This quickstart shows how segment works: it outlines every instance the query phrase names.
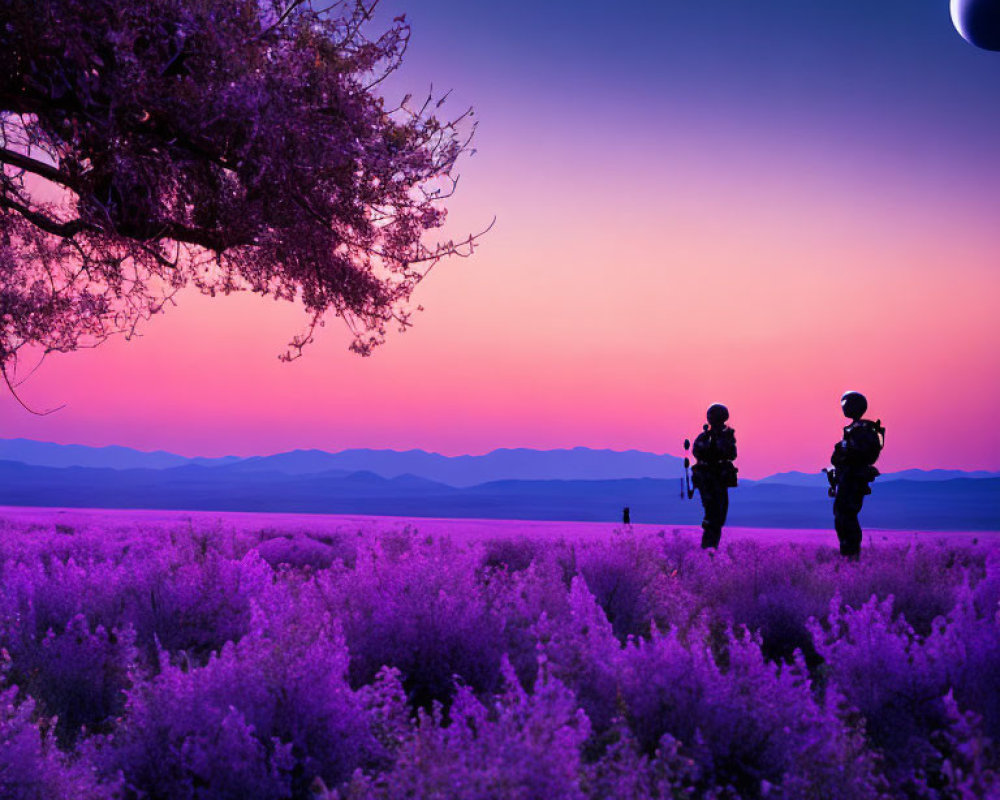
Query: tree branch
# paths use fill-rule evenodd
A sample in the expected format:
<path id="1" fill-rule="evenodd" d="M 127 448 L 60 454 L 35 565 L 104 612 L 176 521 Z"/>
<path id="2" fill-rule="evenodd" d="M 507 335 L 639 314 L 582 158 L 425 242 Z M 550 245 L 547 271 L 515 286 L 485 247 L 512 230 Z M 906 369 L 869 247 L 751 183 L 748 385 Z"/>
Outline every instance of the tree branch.
<path id="1" fill-rule="evenodd" d="M 68 239 L 87 229 L 95 229 L 94 227 L 80 219 L 75 219 L 68 222 L 59 222 L 50 218 L 43 214 L 13 201 L 0 195 L 0 208 L 7 208 L 19 214 L 41 230 L 64 239 Z"/>
<path id="2" fill-rule="evenodd" d="M 7 368 L 6 363 L 0 363 L 0 374 L 10 393 L 13 396 L 17 403 L 30 413 L 37 416 L 46 416 L 56 412 L 65 407 L 65 404 L 43 411 L 38 411 L 28 405 L 20 396 L 17 391 L 18 384 L 13 382 Z"/>
<path id="3" fill-rule="evenodd" d="M 255 40 L 260 40 L 282 25 L 293 12 L 303 4 L 306 0 L 292 0 L 287 7 L 281 14 L 276 21 L 254 37 Z"/>
<path id="4" fill-rule="evenodd" d="M 38 160 L 5 148 L 0 148 L 0 163 L 5 163 L 27 171 L 53 182 L 71 188 L 77 187 L 71 178 L 57 168 Z"/>
<path id="5" fill-rule="evenodd" d="M 163 225 L 159 238 L 167 238 L 179 242 L 196 245 L 220 254 L 229 249 L 234 247 L 253 244 L 253 238 L 245 236 L 227 236 L 221 232 L 193 227 L 174 222 L 168 222 Z"/>

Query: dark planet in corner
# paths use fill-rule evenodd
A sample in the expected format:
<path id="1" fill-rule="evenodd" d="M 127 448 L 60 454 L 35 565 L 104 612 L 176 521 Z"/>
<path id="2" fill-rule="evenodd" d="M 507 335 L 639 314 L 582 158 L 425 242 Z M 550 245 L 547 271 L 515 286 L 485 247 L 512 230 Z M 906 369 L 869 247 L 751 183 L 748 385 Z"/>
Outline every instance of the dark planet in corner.
<path id="1" fill-rule="evenodd" d="M 1000 51 L 1000 0 L 951 0 L 950 5 L 952 21 L 956 29 L 968 42 L 982 49 Z"/>

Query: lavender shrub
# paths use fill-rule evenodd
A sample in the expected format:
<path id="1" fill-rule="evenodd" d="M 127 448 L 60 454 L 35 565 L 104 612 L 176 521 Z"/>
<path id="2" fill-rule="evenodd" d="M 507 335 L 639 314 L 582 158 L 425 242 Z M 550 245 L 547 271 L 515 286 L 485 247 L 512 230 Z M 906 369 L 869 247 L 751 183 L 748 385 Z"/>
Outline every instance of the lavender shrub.
<path id="1" fill-rule="evenodd" d="M 605 539 L 551 541 L 494 535 L 484 542 L 449 540 L 408 527 L 362 532 L 299 523 L 285 531 L 230 522 L 117 522 L 113 527 L 63 517 L 57 523 L 0 521 L 0 796 L 19 798 L 383 798 L 781 798 L 966 799 L 997 796 L 1000 717 L 1000 557 L 987 546 L 954 542 L 868 550 L 859 564 L 844 563 L 832 548 L 735 542 L 710 556 L 682 536 L 614 531 Z"/>
<path id="2" fill-rule="evenodd" d="M 51 800 L 55 798 L 87 798 L 91 800 L 109 800 L 118 796 L 119 782 L 115 779 L 105 782 L 99 780 L 94 767 L 85 760 L 76 761 L 58 749 L 52 728 L 44 717 L 39 717 L 34 703 L 29 699 L 18 702 L 18 689 L 14 687 L 0 692 L 0 796 L 8 800 Z"/>

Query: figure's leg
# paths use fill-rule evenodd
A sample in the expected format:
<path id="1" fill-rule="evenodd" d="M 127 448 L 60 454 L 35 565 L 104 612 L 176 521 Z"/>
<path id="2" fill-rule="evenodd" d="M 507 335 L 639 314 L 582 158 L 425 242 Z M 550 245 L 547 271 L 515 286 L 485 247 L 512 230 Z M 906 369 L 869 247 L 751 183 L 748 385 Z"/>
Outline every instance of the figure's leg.
<path id="1" fill-rule="evenodd" d="M 865 496 L 868 492 L 868 488 L 867 484 L 861 483 L 857 487 L 853 509 L 853 524 L 851 532 L 852 558 L 857 561 L 860 557 L 863 540 L 863 531 L 859 521 L 859 515 L 862 509 Z"/>
<path id="2" fill-rule="evenodd" d="M 721 529 L 717 526 L 708 526 L 703 523 L 703 533 L 701 545 L 702 549 L 717 549 L 720 543 L 721 537 Z"/>
<path id="3" fill-rule="evenodd" d="M 720 540 L 722 523 L 720 498 L 722 491 L 715 480 L 702 480 L 699 489 L 704 510 L 704 518 L 702 523 L 703 533 L 701 545 L 703 549 L 712 548 L 717 548 Z"/>
<path id="4" fill-rule="evenodd" d="M 841 555 L 855 560 L 859 559 L 863 535 L 858 516 L 862 508 L 864 493 L 864 487 L 845 482 L 838 487 L 834 507 L 835 526 L 840 546 Z"/>

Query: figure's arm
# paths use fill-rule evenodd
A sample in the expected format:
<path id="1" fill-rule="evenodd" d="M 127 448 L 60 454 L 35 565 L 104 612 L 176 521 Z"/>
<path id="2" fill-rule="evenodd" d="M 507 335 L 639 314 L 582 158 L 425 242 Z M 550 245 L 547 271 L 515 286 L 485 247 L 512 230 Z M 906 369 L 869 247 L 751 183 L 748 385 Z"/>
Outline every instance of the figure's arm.
<path id="1" fill-rule="evenodd" d="M 845 466 L 848 460 L 849 450 L 848 440 L 850 428 L 848 427 L 843 429 L 842 438 L 834 446 L 833 452 L 830 459 L 831 463 L 834 467 L 840 467 Z"/>
<path id="2" fill-rule="evenodd" d="M 696 460 L 701 462 L 706 461 L 710 458 L 712 448 L 710 438 L 707 432 L 703 432 L 696 437 L 692 449 L 692 453 Z"/>
<path id="3" fill-rule="evenodd" d="M 870 455 L 872 434 L 870 430 L 861 426 L 854 426 L 845 431 L 843 443 L 844 459 L 848 464 L 856 466 L 864 464 Z"/>

